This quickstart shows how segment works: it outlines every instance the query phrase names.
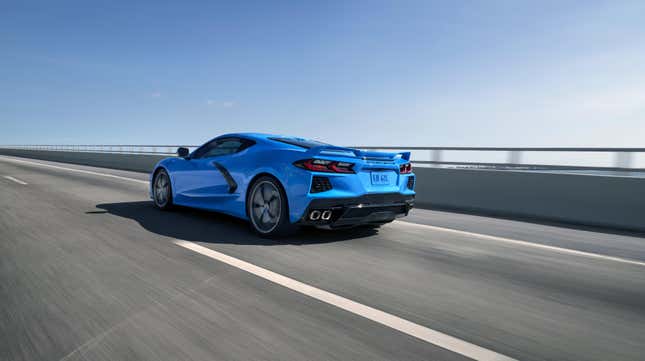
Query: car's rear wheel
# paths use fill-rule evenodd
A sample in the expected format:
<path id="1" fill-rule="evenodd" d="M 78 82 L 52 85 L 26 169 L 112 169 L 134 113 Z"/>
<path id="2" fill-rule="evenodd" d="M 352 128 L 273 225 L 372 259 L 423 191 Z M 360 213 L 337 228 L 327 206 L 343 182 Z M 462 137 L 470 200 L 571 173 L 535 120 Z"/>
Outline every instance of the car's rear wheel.
<path id="1" fill-rule="evenodd" d="M 163 210 L 169 210 L 172 206 L 172 188 L 169 175 L 164 169 L 160 169 L 155 175 L 153 182 L 153 200 L 156 207 Z"/>
<path id="2" fill-rule="evenodd" d="M 297 228 L 289 222 L 288 206 L 286 195 L 278 181 L 274 178 L 269 176 L 262 176 L 253 183 L 249 190 L 249 195 L 247 199 L 247 205 L 248 215 L 252 226 L 257 233 L 264 237 L 283 236 L 291 233 Z"/>

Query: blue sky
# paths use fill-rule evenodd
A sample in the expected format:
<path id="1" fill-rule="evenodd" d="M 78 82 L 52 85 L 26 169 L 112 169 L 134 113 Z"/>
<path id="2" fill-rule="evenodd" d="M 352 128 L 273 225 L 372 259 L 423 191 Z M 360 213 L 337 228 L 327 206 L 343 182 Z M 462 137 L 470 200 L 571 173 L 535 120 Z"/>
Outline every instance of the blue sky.
<path id="1" fill-rule="evenodd" d="M 645 122 L 645 1 L 594 1 L 259 1 L 253 2 L 181 1 L 171 2 L 145 1 L 3 1 L 0 7 L 0 144 L 47 143 L 92 143 L 193 144 L 224 132 L 251 131 L 295 134 L 343 145 L 517 146 L 643 146 Z"/>

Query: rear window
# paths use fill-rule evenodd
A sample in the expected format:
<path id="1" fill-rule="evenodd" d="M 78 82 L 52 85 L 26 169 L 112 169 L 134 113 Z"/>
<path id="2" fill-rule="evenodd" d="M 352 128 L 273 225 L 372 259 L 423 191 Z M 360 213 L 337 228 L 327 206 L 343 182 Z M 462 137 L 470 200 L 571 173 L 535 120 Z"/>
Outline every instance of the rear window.
<path id="1" fill-rule="evenodd" d="M 304 139 L 300 138 L 281 138 L 276 137 L 272 138 L 268 138 L 272 140 L 280 142 L 301 147 L 304 148 L 309 149 L 313 147 L 321 146 L 325 145 L 329 145 L 329 144 L 313 140 Z"/>

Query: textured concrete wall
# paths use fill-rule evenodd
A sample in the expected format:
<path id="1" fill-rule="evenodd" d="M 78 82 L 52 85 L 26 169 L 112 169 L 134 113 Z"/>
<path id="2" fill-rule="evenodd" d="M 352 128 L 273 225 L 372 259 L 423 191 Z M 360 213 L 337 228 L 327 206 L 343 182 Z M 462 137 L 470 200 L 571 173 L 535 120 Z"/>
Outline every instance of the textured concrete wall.
<path id="1" fill-rule="evenodd" d="M 425 168 L 416 167 L 414 171 L 417 176 L 416 188 L 417 194 L 416 205 L 421 208 L 439 208 L 484 213 L 503 216 L 521 217 L 634 230 L 645 231 L 645 179 L 617 177 L 589 176 L 527 172 Z M 118 169 L 147 172 L 164 156 L 100 153 L 37 151 L 0 149 L 0 154 Z"/>
<path id="2" fill-rule="evenodd" d="M 505 216 L 515 216 L 582 224 L 645 231 L 645 179 L 620 177 L 593 176 L 528 172 L 423 168 L 416 167 L 414 171 L 417 176 L 417 202 L 420 207 L 433 207 L 468 211 Z"/>
<path id="3" fill-rule="evenodd" d="M 93 166 L 117 169 L 144 172 L 150 172 L 156 163 L 167 156 L 128 154 L 102 153 L 80 152 L 54 151 L 26 150 L 0 149 L 0 154 L 54 161 Z"/>

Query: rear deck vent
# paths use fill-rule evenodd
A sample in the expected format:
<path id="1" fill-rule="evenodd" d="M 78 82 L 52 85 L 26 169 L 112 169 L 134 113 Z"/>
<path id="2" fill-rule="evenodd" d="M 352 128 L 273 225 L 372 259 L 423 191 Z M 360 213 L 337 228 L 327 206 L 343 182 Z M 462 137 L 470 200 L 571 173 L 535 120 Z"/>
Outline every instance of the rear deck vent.
<path id="1" fill-rule="evenodd" d="M 407 188 L 412 190 L 414 189 L 415 181 L 415 177 L 413 176 L 409 176 L 407 182 Z"/>
<path id="2" fill-rule="evenodd" d="M 312 182 L 311 186 L 310 193 L 318 193 L 330 190 L 332 189 L 332 186 L 328 177 L 318 176 L 314 176 Z"/>

